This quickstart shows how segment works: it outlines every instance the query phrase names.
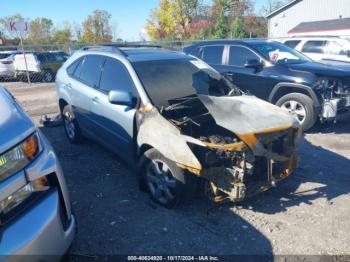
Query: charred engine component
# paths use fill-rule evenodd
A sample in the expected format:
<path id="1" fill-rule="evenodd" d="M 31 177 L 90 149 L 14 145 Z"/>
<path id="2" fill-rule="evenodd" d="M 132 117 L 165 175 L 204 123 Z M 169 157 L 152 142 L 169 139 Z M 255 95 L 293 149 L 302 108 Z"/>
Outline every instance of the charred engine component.
<path id="1" fill-rule="evenodd" d="M 208 181 L 208 186 L 215 201 L 220 202 L 227 198 L 232 201 L 240 201 L 244 199 L 246 195 L 246 190 L 245 179 L 253 174 L 254 166 L 254 157 L 242 142 L 237 142 L 237 138 L 214 135 L 207 137 L 200 137 L 200 139 L 207 147 L 196 145 L 190 145 L 194 153 L 198 158 L 202 165 L 203 169 L 200 174 L 200 176 Z M 234 145 L 239 150 L 233 150 Z M 240 144 L 242 147 L 238 148 Z"/>
<path id="2" fill-rule="evenodd" d="M 348 97 L 350 96 L 350 83 L 349 79 L 332 79 L 322 78 L 318 81 L 317 81 L 314 87 L 316 91 L 323 100 L 321 111 L 321 120 L 334 119 L 335 121 L 338 111 L 347 110 L 350 106 L 350 101 Z"/>

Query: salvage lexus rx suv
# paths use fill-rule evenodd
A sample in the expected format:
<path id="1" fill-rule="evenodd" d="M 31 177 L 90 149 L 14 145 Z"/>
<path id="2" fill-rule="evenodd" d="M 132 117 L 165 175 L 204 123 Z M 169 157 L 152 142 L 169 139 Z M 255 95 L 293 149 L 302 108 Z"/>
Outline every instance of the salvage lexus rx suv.
<path id="1" fill-rule="evenodd" d="M 305 130 L 309 129 L 314 125 L 318 118 L 322 121 L 330 120 L 335 121 L 337 114 L 350 111 L 350 72 L 349 67 L 341 68 L 314 62 L 300 53 L 280 43 L 268 40 L 219 40 L 203 42 L 184 48 L 185 53 L 193 55 L 203 60 L 228 78 L 241 89 L 283 108 L 295 116 Z"/>
<path id="2" fill-rule="evenodd" d="M 29 261 L 36 261 L 47 260 L 47 255 L 53 255 L 57 257 L 65 254 L 73 239 L 75 231 L 75 220 L 72 214 L 65 180 L 60 165 L 52 148 L 44 136 L 24 112 L 7 90 L 0 86 L 0 217 L 1 231 L 0 254 L 6 261 L 7 255 L 10 261 L 17 260 L 11 255 L 34 255 L 25 257 Z"/>
<path id="3" fill-rule="evenodd" d="M 112 150 L 131 163 L 137 163 L 141 189 L 146 190 L 154 201 L 169 208 L 184 198 L 192 197 L 199 187 L 213 200 L 220 202 L 228 200 L 239 201 L 246 197 L 274 186 L 276 182 L 290 175 L 297 163 L 297 148 L 301 131 L 299 123 L 289 114 L 280 108 L 249 95 L 245 95 L 216 71 L 199 59 L 179 53 L 146 47 L 119 47 L 113 46 L 87 47 L 74 53 L 57 73 L 56 85 L 66 134 L 70 142 L 77 143 L 84 137 L 93 138 Z"/>

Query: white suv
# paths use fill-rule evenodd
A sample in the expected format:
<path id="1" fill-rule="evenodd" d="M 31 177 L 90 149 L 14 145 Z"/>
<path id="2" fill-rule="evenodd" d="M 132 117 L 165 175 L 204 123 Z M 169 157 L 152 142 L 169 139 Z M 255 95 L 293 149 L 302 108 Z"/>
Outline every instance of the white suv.
<path id="1" fill-rule="evenodd" d="M 312 59 L 316 61 L 325 60 L 334 60 L 346 62 L 350 62 L 350 43 L 349 39 L 342 38 L 338 37 L 297 37 L 293 38 L 277 39 L 276 40 L 284 44 L 301 52 Z"/>

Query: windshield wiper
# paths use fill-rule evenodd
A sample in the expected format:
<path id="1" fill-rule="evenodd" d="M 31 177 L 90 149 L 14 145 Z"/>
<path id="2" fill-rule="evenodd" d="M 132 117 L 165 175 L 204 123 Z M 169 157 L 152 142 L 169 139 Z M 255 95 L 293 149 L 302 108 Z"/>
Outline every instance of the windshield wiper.
<path id="1" fill-rule="evenodd" d="M 191 97 L 186 97 L 171 99 L 174 100 L 183 100 L 185 101 L 181 101 L 181 102 L 170 105 L 161 109 L 161 111 L 165 110 L 166 111 L 172 110 L 180 108 L 180 107 L 178 107 L 188 102 L 189 101 L 191 101 L 195 99 L 198 99 L 197 96 L 189 96 Z M 185 108 L 186 107 L 182 107 L 181 108 Z"/>

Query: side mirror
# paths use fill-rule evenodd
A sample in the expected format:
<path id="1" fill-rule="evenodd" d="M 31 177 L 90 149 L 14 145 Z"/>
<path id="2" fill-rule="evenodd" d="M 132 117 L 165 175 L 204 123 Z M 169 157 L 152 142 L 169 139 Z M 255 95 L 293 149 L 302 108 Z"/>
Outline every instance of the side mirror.
<path id="1" fill-rule="evenodd" d="M 127 92 L 119 91 L 111 90 L 113 91 L 110 91 L 108 96 L 110 104 L 123 105 L 131 107 L 134 107 L 135 103 L 134 104 L 134 100 L 131 94 Z"/>
<path id="2" fill-rule="evenodd" d="M 253 68 L 257 70 L 261 68 L 263 66 L 262 62 L 261 62 L 257 59 L 251 59 L 247 60 L 244 66 L 244 67 L 249 68 Z"/>

